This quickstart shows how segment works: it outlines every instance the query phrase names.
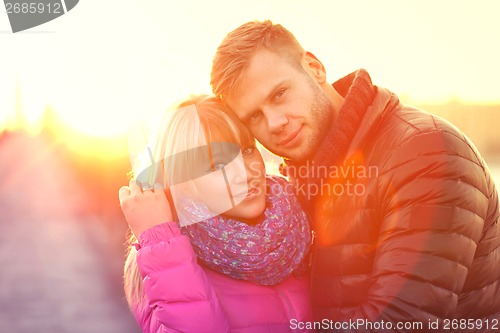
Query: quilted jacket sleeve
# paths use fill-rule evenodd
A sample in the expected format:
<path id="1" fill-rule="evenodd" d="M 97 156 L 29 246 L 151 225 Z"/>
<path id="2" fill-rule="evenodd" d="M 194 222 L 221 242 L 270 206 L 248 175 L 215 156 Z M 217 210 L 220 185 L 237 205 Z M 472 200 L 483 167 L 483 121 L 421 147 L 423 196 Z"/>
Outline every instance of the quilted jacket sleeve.
<path id="1" fill-rule="evenodd" d="M 134 310 L 143 331 L 147 333 L 160 332 L 212 332 L 217 333 L 230 331 L 228 322 L 215 293 L 202 268 L 198 263 L 188 238 L 182 235 L 175 222 L 168 222 L 156 226 L 143 232 L 139 237 L 140 248 L 137 254 L 137 263 L 144 282 L 145 299 L 143 305 L 138 305 Z"/>
<path id="2" fill-rule="evenodd" d="M 379 189 L 381 221 L 370 286 L 366 302 L 346 314 L 346 318 L 366 318 L 372 322 L 388 322 L 394 325 L 403 322 L 422 322 L 424 332 L 429 322 L 453 317 L 457 307 L 458 300 L 475 256 L 478 244 L 483 236 L 488 213 L 488 201 L 491 196 L 484 167 L 465 137 L 453 130 L 437 130 L 418 133 L 407 138 L 396 147 L 380 165 Z"/>

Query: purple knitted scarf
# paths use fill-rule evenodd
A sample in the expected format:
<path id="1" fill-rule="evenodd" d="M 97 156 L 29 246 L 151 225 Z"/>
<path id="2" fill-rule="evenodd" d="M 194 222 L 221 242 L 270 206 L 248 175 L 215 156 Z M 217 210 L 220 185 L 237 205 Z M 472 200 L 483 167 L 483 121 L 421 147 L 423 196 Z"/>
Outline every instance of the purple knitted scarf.
<path id="1" fill-rule="evenodd" d="M 182 228 L 182 233 L 190 238 L 193 248 L 199 260 L 208 267 L 233 278 L 245 280 L 262 285 L 275 285 L 280 283 L 300 266 L 308 252 L 311 238 L 307 217 L 297 200 L 289 183 L 281 178 L 267 176 L 267 183 L 268 190 L 267 199 L 267 207 L 264 213 L 265 217 L 261 223 L 252 226 L 232 218 L 217 216 Z M 203 207 L 191 205 L 189 209 L 194 216 L 204 216 Z"/>

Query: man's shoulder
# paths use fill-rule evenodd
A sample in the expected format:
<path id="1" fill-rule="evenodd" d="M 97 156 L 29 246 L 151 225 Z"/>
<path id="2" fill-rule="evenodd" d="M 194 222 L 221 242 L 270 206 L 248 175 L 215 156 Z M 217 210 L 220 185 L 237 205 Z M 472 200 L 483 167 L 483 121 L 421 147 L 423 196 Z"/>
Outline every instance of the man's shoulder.
<path id="1" fill-rule="evenodd" d="M 419 108 L 405 105 L 401 105 L 387 116 L 379 127 L 376 135 L 377 141 L 386 143 L 386 148 L 390 147 L 395 148 L 402 146 L 408 141 L 419 140 L 425 137 L 432 137 L 451 142 L 455 141 L 470 144 L 469 140 L 465 136 L 462 131 L 450 122 L 438 116 Z"/>
<path id="2" fill-rule="evenodd" d="M 410 126 L 417 131 L 422 133 L 429 132 L 442 131 L 454 133 L 462 135 L 462 132 L 457 127 L 447 120 L 429 112 L 425 110 L 412 106 L 407 105 L 403 105 L 395 112 L 395 116 L 408 126 Z"/>
<path id="3" fill-rule="evenodd" d="M 385 114 L 383 119 L 376 129 L 367 138 L 364 145 L 368 155 L 382 163 L 389 160 L 395 163 L 402 163 L 407 160 L 412 160 L 420 156 L 434 156 L 438 158 L 443 155 L 458 155 L 477 162 L 481 159 L 477 149 L 461 130 L 448 121 L 431 113 L 413 106 L 400 105 L 389 113 Z"/>
<path id="4" fill-rule="evenodd" d="M 380 154 L 387 153 L 402 146 L 405 142 L 423 137 L 429 135 L 439 136 L 445 133 L 451 134 L 454 138 L 464 141 L 465 137 L 459 129 L 449 122 L 425 110 L 409 105 L 402 104 L 395 94 L 386 89 L 379 88 L 375 99 L 365 115 L 358 131 L 350 145 L 348 155 L 354 151 L 372 148 L 376 150 L 380 149 Z"/>

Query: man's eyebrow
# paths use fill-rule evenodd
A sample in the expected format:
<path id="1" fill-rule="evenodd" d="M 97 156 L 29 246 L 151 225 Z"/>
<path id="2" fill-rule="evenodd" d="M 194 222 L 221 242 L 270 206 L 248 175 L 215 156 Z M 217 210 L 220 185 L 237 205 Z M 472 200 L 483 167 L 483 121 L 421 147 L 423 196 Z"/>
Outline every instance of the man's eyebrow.
<path id="1" fill-rule="evenodd" d="M 283 79 L 283 80 L 275 84 L 269 92 L 264 99 L 266 102 L 270 100 L 273 96 L 278 88 L 283 85 L 289 81 L 289 79 Z M 240 118 L 244 121 L 245 121 L 255 113 L 260 111 L 260 109 L 252 109 L 246 113 Z"/>

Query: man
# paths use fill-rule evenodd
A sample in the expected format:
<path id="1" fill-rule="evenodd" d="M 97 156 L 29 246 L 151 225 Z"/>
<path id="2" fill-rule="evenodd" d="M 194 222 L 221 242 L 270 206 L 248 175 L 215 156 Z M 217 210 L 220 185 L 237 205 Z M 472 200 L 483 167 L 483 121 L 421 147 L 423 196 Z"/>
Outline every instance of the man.
<path id="1" fill-rule="evenodd" d="M 247 125 L 259 141 L 271 151 L 285 158 L 285 171 L 295 183 L 297 190 L 311 210 L 317 235 L 311 274 L 312 301 L 316 320 L 332 320 L 326 328 L 348 331 L 440 331 L 448 329 L 462 331 L 486 331 L 500 329 L 500 239 L 498 195 L 485 163 L 472 143 L 454 126 L 426 112 L 402 105 L 394 94 L 387 90 L 373 85 L 367 71 L 359 70 L 332 84 L 327 82 L 325 68 L 315 55 L 304 50 L 291 33 L 281 26 L 266 21 L 246 23 L 229 33 L 218 48 L 213 61 L 211 82 L 213 90 Z"/>

